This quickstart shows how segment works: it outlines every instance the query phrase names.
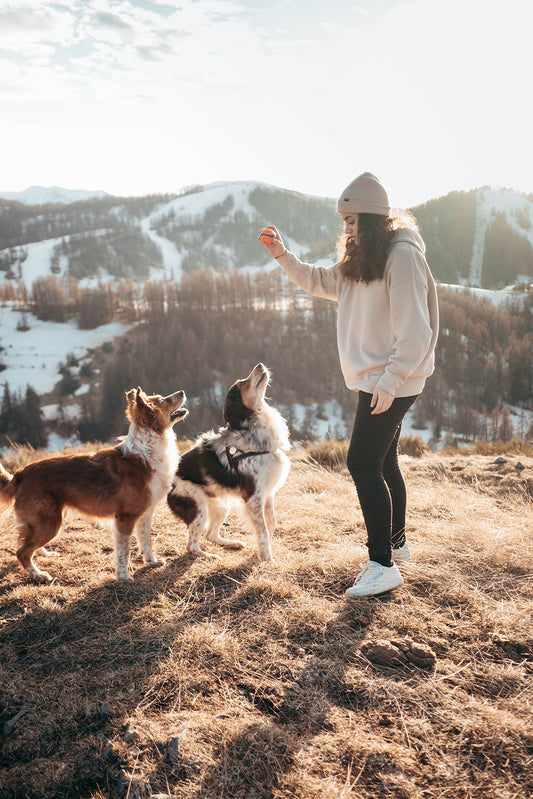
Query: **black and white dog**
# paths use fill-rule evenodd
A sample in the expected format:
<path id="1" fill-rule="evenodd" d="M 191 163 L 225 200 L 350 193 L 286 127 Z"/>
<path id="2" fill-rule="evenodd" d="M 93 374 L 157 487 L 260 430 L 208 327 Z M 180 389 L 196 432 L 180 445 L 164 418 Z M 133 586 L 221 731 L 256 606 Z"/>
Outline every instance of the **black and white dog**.
<path id="1" fill-rule="evenodd" d="M 274 504 L 275 494 L 285 482 L 290 468 L 289 460 L 285 452 L 290 447 L 287 424 L 278 411 L 266 403 L 264 395 L 271 377 L 268 369 L 260 362 L 246 379 L 237 380 L 228 391 L 223 408 L 225 426 L 216 433 L 211 431 L 200 436 L 192 448 L 181 457 L 172 488 L 167 497 L 169 508 L 188 525 L 188 553 L 212 556 L 200 549 L 200 537 L 205 532 L 208 540 L 228 548 L 239 549 L 245 547 L 242 541 L 222 538 L 218 532 L 227 515 L 232 499 L 241 500 L 257 536 L 261 560 L 272 560 L 271 539 L 276 523 Z"/>

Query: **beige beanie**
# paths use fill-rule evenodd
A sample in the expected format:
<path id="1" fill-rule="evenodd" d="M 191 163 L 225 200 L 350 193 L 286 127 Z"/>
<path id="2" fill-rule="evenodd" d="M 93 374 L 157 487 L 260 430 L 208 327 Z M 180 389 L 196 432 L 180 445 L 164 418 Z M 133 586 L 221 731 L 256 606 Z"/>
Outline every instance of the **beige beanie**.
<path id="1" fill-rule="evenodd" d="M 353 213 L 369 213 L 389 216 L 391 210 L 387 194 L 380 182 L 372 173 L 365 172 L 352 181 L 342 193 L 337 204 L 337 209 L 340 214 Z"/>

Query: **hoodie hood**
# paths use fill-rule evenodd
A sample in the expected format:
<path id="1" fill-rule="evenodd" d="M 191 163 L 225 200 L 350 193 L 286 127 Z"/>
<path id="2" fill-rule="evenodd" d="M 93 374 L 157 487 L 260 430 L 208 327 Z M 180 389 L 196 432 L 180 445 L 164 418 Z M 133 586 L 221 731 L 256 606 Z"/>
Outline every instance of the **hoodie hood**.
<path id="1" fill-rule="evenodd" d="M 426 250 L 425 244 L 418 230 L 411 228 L 400 228 L 395 232 L 392 244 L 393 245 L 400 242 L 409 244 L 415 247 L 425 256 Z"/>

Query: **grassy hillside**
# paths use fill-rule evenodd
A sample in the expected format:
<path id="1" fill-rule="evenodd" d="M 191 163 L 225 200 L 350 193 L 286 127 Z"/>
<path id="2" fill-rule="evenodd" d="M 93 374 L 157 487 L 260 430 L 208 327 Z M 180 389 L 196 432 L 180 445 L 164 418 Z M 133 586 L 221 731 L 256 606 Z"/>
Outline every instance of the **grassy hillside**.
<path id="1" fill-rule="evenodd" d="M 531 702 L 533 674 L 531 531 L 533 527 L 533 458 L 506 455 L 501 463 L 493 456 L 403 456 L 410 499 L 409 540 L 417 562 L 404 567 L 405 585 L 386 597 L 347 602 L 342 596 L 363 559 L 364 525 L 348 473 L 324 469 L 304 451 L 293 453 L 291 474 L 278 499 L 278 528 L 274 539 L 275 567 L 258 563 L 254 541 L 234 515 L 230 523 L 248 544 L 244 553 L 222 553 L 222 560 L 192 560 L 185 556 L 184 528 L 161 506 L 154 519 L 155 553 L 167 557 L 166 567 L 150 570 L 133 557 L 135 580 L 128 585 L 114 583 L 110 533 L 97 530 L 78 516 L 68 519 L 55 547 L 60 555 L 45 567 L 56 577 L 50 586 L 31 585 L 15 560 L 15 533 L 3 523 L 0 535 L 0 728 L 22 710 L 26 712 L 4 731 L 0 768 L 3 799 L 138 797 L 160 794 L 188 799 L 373 799 L 384 796 L 400 799 L 524 799 L 533 793 Z"/>

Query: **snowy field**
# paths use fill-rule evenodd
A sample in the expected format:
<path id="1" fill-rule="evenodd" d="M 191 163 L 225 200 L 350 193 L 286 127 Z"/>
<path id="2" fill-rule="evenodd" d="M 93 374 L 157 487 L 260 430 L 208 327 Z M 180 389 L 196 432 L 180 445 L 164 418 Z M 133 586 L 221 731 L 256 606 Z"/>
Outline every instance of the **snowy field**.
<path id="1" fill-rule="evenodd" d="M 61 363 L 65 363 L 68 355 L 73 354 L 80 360 L 87 355 L 88 351 L 127 332 L 132 327 L 119 322 L 111 323 L 92 330 L 80 330 L 74 322 L 60 323 L 41 321 L 31 313 L 18 311 L 14 307 L 5 305 L 0 308 L 0 345 L 3 349 L 0 353 L 0 361 L 6 368 L 0 374 L 0 384 L 7 382 L 11 392 L 25 392 L 28 384 L 40 395 L 51 391 L 60 378 L 59 369 Z M 17 326 L 24 317 L 30 329 L 26 331 L 17 330 Z"/>
<path id="2" fill-rule="evenodd" d="M 506 305 L 510 305 L 516 302 L 523 302 L 527 295 L 523 292 L 517 291 L 512 287 L 499 290 L 492 290 L 453 284 L 448 284 L 438 283 L 444 288 L 456 291 L 466 291 L 481 299 L 488 300 L 496 307 L 501 307 Z M 531 280 L 524 276 L 524 282 Z"/>

